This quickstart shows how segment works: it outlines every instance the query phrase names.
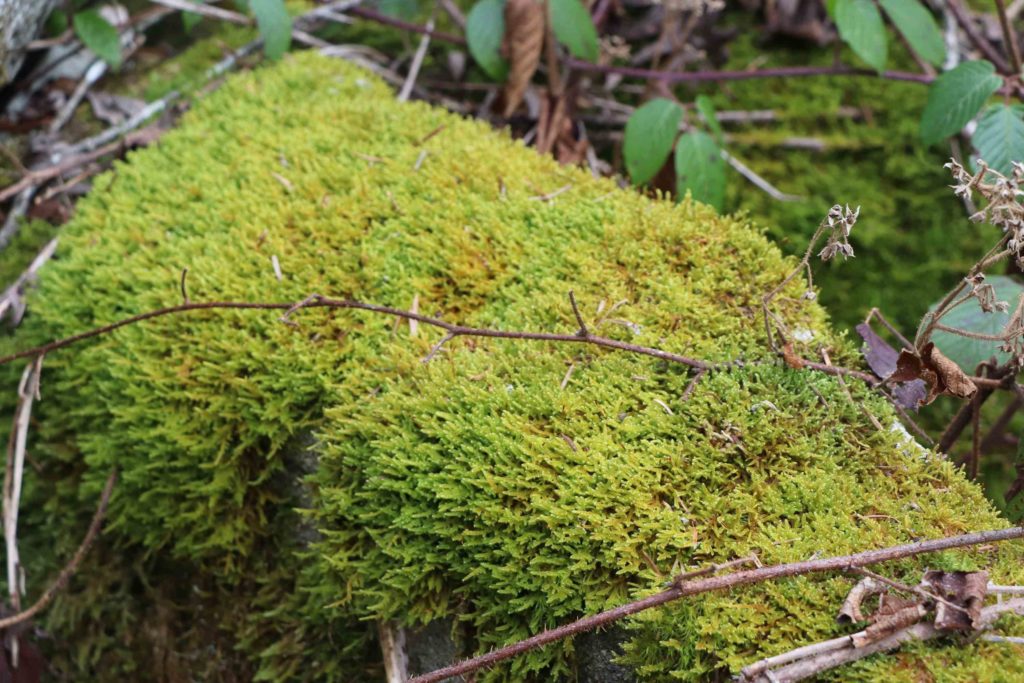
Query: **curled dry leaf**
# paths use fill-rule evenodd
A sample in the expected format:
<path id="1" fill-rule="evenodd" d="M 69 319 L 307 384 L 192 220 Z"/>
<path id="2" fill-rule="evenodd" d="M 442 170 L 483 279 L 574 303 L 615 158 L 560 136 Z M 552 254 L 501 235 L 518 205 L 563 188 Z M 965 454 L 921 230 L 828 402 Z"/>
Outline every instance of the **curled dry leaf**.
<path id="1" fill-rule="evenodd" d="M 864 341 L 862 352 L 871 370 L 881 379 L 886 379 L 896 370 L 899 353 L 883 339 L 866 323 L 862 323 L 856 326 L 856 330 Z M 914 379 L 908 382 L 896 384 L 892 390 L 893 398 L 904 408 L 910 410 L 917 410 L 920 404 L 924 402 L 928 393 L 927 385 L 920 379 Z"/>
<path id="2" fill-rule="evenodd" d="M 871 577 L 865 577 L 857 583 L 847 596 L 843 603 L 836 621 L 842 624 L 855 623 L 867 621 L 862 611 L 863 602 L 869 597 L 873 595 L 887 592 L 888 587 L 884 584 Z"/>
<path id="3" fill-rule="evenodd" d="M 981 627 L 980 619 L 988 584 L 988 573 L 984 571 L 974 572 L 947 572 L 932 570 L 925 573 L 921 584 L 923 588 L 963 608 L 959 610 L 938 602 L 936 606 L 935 626 L 940 629 L 965 631 L 976 630 Z"/>
<path id="4" fill-rule="evenodd" d="M 786 343 L 782 348 L 782 352 L 783 358 L 788 367 L 792 369 L 802 369 L 805 365 L 805 361 L 795 352 L 791 343 Z"/>
<path id="5" fill-rule="evenodd" d="M 504 16 L 506 28 L 501 50 L 503 55 L 509 64 L 508 76 L 503 95 L 504 104 L 503 116 L 509 117 L 520 104 L 524 94 L 538 66 L 546 33 L 546 16 L 545 5 L 537 0 L 508 0 L 505 5 Z"/>
<path id="6" fill-rule="evenodd" d="M 919 621 L 928 613 L 928 609 L 920 601 L 889 596 L 883 602 L 878 611 L 871 616 L 872 624 L 866 629 L 851 636 L 852 642 L 855 648 L 861 648 L 886 637 L 894 632 L 912 625 Z"/>
<path id="7" fill-rule="evenodd" d="M 920 351 L 920 356 L 905 349 L 900 352 L 896 368 L 890 377 L 895 381 L 907 382 L 917 379 L 923 380 L 928 386 L 928 393 L 920 403 L 924 405 L 930 404 L 938 396 L 943 394 L 965 399 L 973 396 L 977 390 L 976 386 L 957 364 L 942 354 L 933 342 L 928 342 Z"/>

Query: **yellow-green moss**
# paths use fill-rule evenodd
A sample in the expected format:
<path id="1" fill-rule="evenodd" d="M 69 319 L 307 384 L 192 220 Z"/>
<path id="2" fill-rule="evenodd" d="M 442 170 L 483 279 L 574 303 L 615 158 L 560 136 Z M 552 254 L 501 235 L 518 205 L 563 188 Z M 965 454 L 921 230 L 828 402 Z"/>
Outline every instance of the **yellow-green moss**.
<path id="1" fill-rule="evenodd" d="M 371 680 L 375 663 L 367 621 L 389 617 L 410 624 L 454 613 L 479 650 L 658 589 L 670 571 L 757 551 L 767 563 L 1007 524 L 952 467 L 907 447 L 895 433 L 877 432 L 831 378 L 763 363 L 707 376 L 685 403 L 686 369 L 640 356 L 532 342 L 456 339 L 429 365 L 421 362 L 439 333 L 363 312 L 298 312 L 298 328 L 281 324 L 273 312 L 203 312 L 145 323 L 47 358 L 36 432 L 23 532 L 32 588 L 71 551 L 109 468 L 121 470 L 104 541 L 47 617 L 53 659 L 69 679 L 171 677 L 173 666 L 212 680 L 231 670 L 239 680 Z M 178 275 L 187 266 L 190 298 L 295 301 L 315 292 L 407 307 L 468 324 L 553 331 L 575 329 L 566 293 L 573 288 L 591 327 L 607 335 L 709 359 L 768 359 L 757 311 L 760 296 L 793 267 L 749 224 L 698 205 L 653 201 L 537 155 L 486 127 L 419 104 L 398 104 L 376 79 L 345 64 L 303 53 L 233 80 L 190 112 L 182 127 L 117 167 L 117 181 L 83 201 L 14 341 L 20 347 L 179 300 Z M 635 619 L 626 658 L 646 680 L 694 679 L 839 632 L 831 617 L 850 581 L 827 576 L 792 580 L 688 601 Z M 866 677 L 884 681 L 895 665 L 922 668 L 936 651 L 956 663 L 954 679 L 985 678 L 995 665 L 1016 667 L 988 645 L 938 645 L 862 665 Z M 572 679 L 573 645 L 564 642 L 486 673 L 486 680 Z M 998 582 L 1021 581 L 1021 552 L 1011 546 L 904 563 L 888 569 L 909 579 L 936 561 L 989 567 Z M 790 324 L 832 348 L 839 362 L 856 363 L 849 346 L 829 332 L 822 309 L 794 298 L 779 305 Z M 853 385 L 854 394 L 889 425 L 889 408 Z"/>

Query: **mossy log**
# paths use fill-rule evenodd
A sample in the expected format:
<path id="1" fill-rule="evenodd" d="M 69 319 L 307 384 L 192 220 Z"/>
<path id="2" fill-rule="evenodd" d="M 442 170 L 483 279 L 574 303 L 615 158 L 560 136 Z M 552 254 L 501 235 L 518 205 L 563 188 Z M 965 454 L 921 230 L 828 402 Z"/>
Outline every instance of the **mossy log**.
<path id="1" fill-rule="evenodd" d="M 447 619 L 459 648 L 475 653 L 654 591 L 674 572 L 755 553 L 768 564 L 1008 525 L 951 463 L 923 452 L 897 429 L 886 402 L 852 382 L 853 402 L 831 376 L 781 366 L 767 350 L 758 310 L 760 299 L 794 265 L 747 222 L 687 201 L 652 200 L 537 155 L 506 135 L 422 104 L 400 104 L 376 78 L 341 62 L 299 53 L 274 66 L 237 77 L 197 105 L 179 128 L 97 180 L 44 271 L 21 328 L 2 346 L 20 348 L 181 300 L 182 268 L 191 300 L 299 301 L 314 292 L 407 308 L 474 326 L 566 332 L 577 328 L 566 294 L 573 289 L 589 327 L 603 334 L 709 360 L 763 360 L 705 376 L 688 397 L 689 368 L 623 352 L 517 340 L 454 339 L 429 364 L 422 361 L 441 334 L 367 312 L 303 310 L 287 326 L 267 311 L 208 311 L 152 320 L 47 357 L 23 515 L 22 548 L 31 590 L 38 592 L 75 545 L 109 470 L 121 472 L 102 542 L 45 618 L 48 654 L 59 675 L 70 680 L 376 680 L 381 674 L 373 622 L 392 621 L 412 629 Z M 815 575 L 689 599 L 637 616 L 604 644 L 556 644 L 481 674 L 480 681 L 574 680 L 594 675 L 579 652 L 623 647 L 620 662 L 640 681 L 705 680 L 726 675 L 759 658 L 843 633 L 833 617 L 853 580 Z M 983 680 L 1024 675 L 1017 645 L 949 640 L 870 659 L 835 674 L 844 680 Z M 923 568 L 986 568 L 998 583 L 1024 582 L 1021 546 L 1009 544 L 894 563 L 885 572 L 915 584 Z M 837 363 L 857 364 L 854 346 L 830 331 L 824 312 L 795 286 L 778 310 L 807 343 L 796 350 L 810 357 L 826 344 Z M 4 402 L 12 403 L 19 368 L 11 367 Z M 887 427 L 877 431 L 865 409 Z"/>

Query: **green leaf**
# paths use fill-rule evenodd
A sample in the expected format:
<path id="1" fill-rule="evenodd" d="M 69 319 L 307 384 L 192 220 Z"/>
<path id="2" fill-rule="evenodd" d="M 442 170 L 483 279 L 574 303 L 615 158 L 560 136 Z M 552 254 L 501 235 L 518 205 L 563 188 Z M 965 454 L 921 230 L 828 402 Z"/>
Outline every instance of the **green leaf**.
<path id="1" fill-rule="evenodd" d="M 639 185 L 652 179 L 668 158 L 678 133 L 678 127 L 683 114 L 682 108 L 671 100 L 660 98 L 649 101 L 635 110 L 626 123 L 623 146 L 623 151 L 627 172 L 634 183 Z"/>
<path id="2" fill-rule="evenodd" d="M 377 0 L 374 4 L 377 10 L 381 13 L 388 16 L 409 21 L 413 21 L 418 17 L 419 11 L 419 5 L 417 0 Z"/>
<path id="3" fill-rule="evenodd" d="M 549 0 L 550 15 L 553 31 L 558 41 L 565 45 L 571 54 L 578 58 L 592 62 L 596 62 L 599 55 L 598 35 L 589 11 L 579 0 Z"/>
<path id="4" fill-rule="evenodd" d="M 881 72 L 885 66 L 887 58 L 887 39 L 881 14 L 872 0 L 835 0 L 834 17 L 840 36 L 861 59 L 877 71 Z"/>
<path id="5" fill-rule="evenodd" d="M 197 13 L 188 11 L 181 12 L 181 19 L 184 31 L 189 34 L 202 20 L 203 16 Z"/>
<path id="6" fill-rule="evenodd" d="M 941 66 L 945 59 L 945 43 L 941 32 L 931 12 L 917 0 L 879 0 L 880 5 L 896 28 L 904 37 L 913 49 L 921 58 L 936 66 Z"/>
<path id="7" fill-rule="evenodd" d="M 985 281 L 995 289 L 997 300 L 1008 302 L 1011 312 L 998 312 L 986 313 L 981 309 L 976 300 L 969 300 L 955 308 L 940 320 L 943 325 L 986 335 L 996 335 L 1001 334 L 1015 307 L 1019 296 L 1024 290 L 1024 285 L 1006 276 L 988 276 Z M 931 339 L 942 353 L 955 362 L 968 374 L 973 374 L 977 364 L 995 355 L 1000 365 L 1009 360 L 1010 354 L 998 350 L 1001 342 L 970 339 L 944 331 L 936 331 L 931 335 Z"/>
<path id="8" fill-rule="evenodd" d="M 121 65 L 122 59 L 120 37 L 116 28 L 100 15 L 99 10 L 92 9 L 74 13 L 73 22 L 75 32 L 84 45 L 115 69 Z"/>
<path id="9" fill-rule="evenodd" d="M 508 65 L 501 55 L 500 51 L 504 30 L 504 0 L 481 0 L 473 6 L 467 17 L 466 24 L 466 34 L 469 50 L 475 60 L 490 77 L 497 81 L 504 81 L 507 75 Z"/>
<path id="10" fill-rule="evenodd" d="M 724 139 L 722 129 L 717 119 L 715 109 L 710 97 L 703 95 L 698 95 L 695 101 L 695 105 L 702 118 L 719 146 L 724 146 Z"/>
<path id="11" fill-rule="evenodd" d="M 45 24 L 45 35 L 48 37 L 54 37 L 58 36 L 67 30 L 69 22 L 67 13 L 60 10 L 55 10 L 47 18 Z"/>
<path id="12" fill-rule="evenodd" d="M 677 175 L 677 194 L 682 198 L 688 189 L 694 199 L 710 205 L 721 211 L 724 203 L 726 179 L 725 172 L 725 164 L 719 148 L 708 134 L 700 131 L 692 131 L 680 137 L 676 145 L 675 156 L 675 168 Z"/>
<path id="13" fill-rule="evenodd" d="M 973 136 L 972 141 L 980 157 L 993 169 L 1008 176 L 1012 171 L 1012 161 L 1024 162 L 1024 105 L 1017 104 L 1013 105 L 995 104 L 987 109 L 980 120 Z"/>
<path id="14" fill-rule="evenodd" d="M 269 60 L 279 60 L 289 48 L 291 43 L 292 20 L 285 7 L 283 0 L 250 0 L 250 7 L 256 19 L 259 32 L 264 42 L 264 53 Z"/>
<path id="15" fill-rule="evenodd" d="M 957 133 L 975 116 L 989 96 L 999 89 L 1003 81 L 995 72 L 995 68 L 990 62 L 980 60 L 963 62 L 952 70 L 941 75 L 930 87 L 927 102 L 922 115 L 920 128 L 922 140 L 927 144 L 931 144 Z"/>

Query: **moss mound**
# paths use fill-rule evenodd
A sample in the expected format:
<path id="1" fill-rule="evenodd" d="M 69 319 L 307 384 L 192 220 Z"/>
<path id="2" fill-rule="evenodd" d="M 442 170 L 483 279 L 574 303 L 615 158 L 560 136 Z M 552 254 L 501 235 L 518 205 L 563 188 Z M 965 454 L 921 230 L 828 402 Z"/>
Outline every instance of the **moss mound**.
<path id="1" fill-rule="evenodd" d="M 377 677 L 371 621 L 387 618 L 411 625 L 449 616 L 470 650 L 479 650 L 658 589 L 671 571 L 758 552 L 763 562 L 792 560 L 1007 524 L 949 464 L 923 456 L 893 432 L 877 432 L 831 378 L 763 363 L 707 376 L 685 400 L 690 373 L 650 358 L 568 345 L 461 338 L 423 364 L 439 333 L 364 312 L 309 310 L 284 326 L 271 311 L 199 312 L 138 325 L 47 358 L 21 549 L 36 591 L 76 543 L 109 469 L 122 472 L 102 544 L 45 618 L 52 659 L 65 678 L 352 681 Z M 376 79 L 344 64 L 301 53 L 276 66 L 232 79 L 154 148 L 133 155 L 79 207 L 10 347 L 22 347 L 180 300 L 179 274 L 186 266 L 191 299 L 297 301 L 315 292 L 419 310 L 471 325 L 551 331 L 576 329 L 566 293 L 573 289 L 590 326 L 605 335 L 709 359 L 766 357 L 757 302 L 791 265 L 750 225 L 698 205 L 653 201 L 539 157 L 506 137 L 427 106 L 398 104 Z M 768 654 L 839 633 L 831 618 L 851 582 L 840 576 L 785 581 L 687 601 L 633 619 L 624 659 L 646 680 L 700 680 Z M 1008 644 L 939 645 L 861 664 L 857 678 L 881 680 L 925 670 L 938 652 L 948 664 L 936 678 L 987 679 L 993 670 L 1024 672 Z M 1009 545 L 904 563 L 891 570 L 915 581 L 923 566 L 985 566 L 1002 584 L 1022 581 L 1020 549 Z M 483 675 L 486 680 L 573 680 L 578 662 L 571 641 L 516 660 Z M 790 325 L 814 333 L 806 354 L 825 343 L 839 362 L 856 363 L 848 346 L 830 333 L 822 309 L 796 298 L 779 304 Z M 853 386 L 856 396 L 887 424 L 893 419 L 887 406 Z"/>

